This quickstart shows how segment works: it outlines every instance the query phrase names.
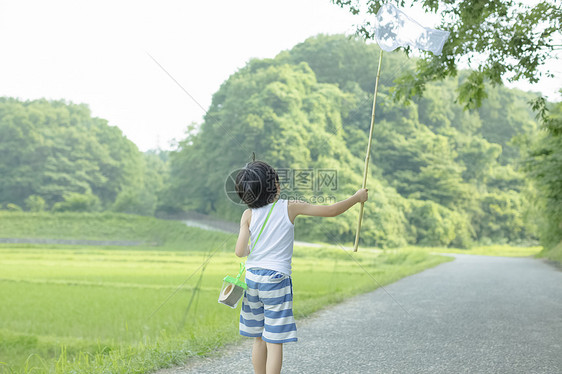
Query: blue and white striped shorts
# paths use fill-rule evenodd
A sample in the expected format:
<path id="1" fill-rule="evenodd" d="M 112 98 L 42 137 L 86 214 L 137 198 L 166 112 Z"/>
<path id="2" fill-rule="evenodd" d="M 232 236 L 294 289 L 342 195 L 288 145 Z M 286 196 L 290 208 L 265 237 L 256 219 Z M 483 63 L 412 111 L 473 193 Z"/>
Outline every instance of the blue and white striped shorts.
<path id="1" fill-rule="evenodd" d="M 296 332 L 296 327 L 292 308 L 293 304 L 292 281 L 290 276 L 276 271 L 264 269 L 248 269 L 246 273 L 246 283 L 248 287 L 244 294 L 239 325 L 240 334 L 249 337 L 260 337 L 265 341 L 271 343 L 284 343 L 297 341 Z"/>

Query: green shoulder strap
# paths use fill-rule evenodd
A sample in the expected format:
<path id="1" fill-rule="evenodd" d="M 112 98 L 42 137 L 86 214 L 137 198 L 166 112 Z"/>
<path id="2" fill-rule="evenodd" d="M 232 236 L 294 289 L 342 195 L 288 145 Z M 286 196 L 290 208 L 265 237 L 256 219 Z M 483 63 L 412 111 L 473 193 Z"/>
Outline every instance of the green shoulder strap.
<path id="1" fill-rule="evenodd" d="M 278 200 L 276 201 L 275 201 L 270 209 L 263 225 L 262 226 L 257 238 L 256 239 L 253 246 L 250 251 L 250 253 L 252 252 L 256 245 L 259 239 L 270 216 L 272 211 Z"/>
<path id="2" fill-rule="evenodd" d="M 261 229 L 252 248 L 251 247 L 250 253 L 252 252 L 256 245 L 261 235 L 275 205 L 276 205 L 277 201 L 275 201 L 269 211 L 265 221 L 261 228 Z M 238 281 L 242 275 L 245 269 L 245 263 L 240 263 L 240 270 L 236 279 L 236 281 Z M 230 282 L 233 283 L 235 282 Z"/>

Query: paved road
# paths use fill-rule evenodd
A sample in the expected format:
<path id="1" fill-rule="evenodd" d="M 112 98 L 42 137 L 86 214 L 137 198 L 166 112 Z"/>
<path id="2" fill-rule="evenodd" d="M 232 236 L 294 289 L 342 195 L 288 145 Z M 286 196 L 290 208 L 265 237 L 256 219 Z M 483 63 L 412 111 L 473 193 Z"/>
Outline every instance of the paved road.
<path id="1" fill-rule="evenodd" d="M 405 313 L 385 291 L 380 289 L 319 312 L 313 317 L 297 323 L 300 342 L 286 344 L 283 373 L 536 373 L 562 374 L 562 272 L 537 259 L 455 255 L 455 260 L 401 280 L 384 288 L 410 313 Z M 228 353 L 220 352 L 221 358 L 214 357 L 198 360 L 186 367 L 163 370 L 159 374 L 206 373 L 252 373 L 249 339 L 237 347 L 232 347 Z"/>

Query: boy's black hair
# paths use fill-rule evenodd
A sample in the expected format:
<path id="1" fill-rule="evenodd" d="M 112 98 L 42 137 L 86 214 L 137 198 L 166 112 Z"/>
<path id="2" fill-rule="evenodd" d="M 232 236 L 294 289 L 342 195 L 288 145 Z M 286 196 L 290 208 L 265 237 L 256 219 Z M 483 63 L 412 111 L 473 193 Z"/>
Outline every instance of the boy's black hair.
<path id="1" fill-rule="evenodd" d="M 236 191 L 241 199 L 245 203 L 251 208 L 258 208 L 273 202 L 277 192 L 276 182 L 280 182 L 276 170 L 268 164 L 262 161 L 254 161 L 249 163 L 242 169 L 238 173 L 235 182 Z"/>

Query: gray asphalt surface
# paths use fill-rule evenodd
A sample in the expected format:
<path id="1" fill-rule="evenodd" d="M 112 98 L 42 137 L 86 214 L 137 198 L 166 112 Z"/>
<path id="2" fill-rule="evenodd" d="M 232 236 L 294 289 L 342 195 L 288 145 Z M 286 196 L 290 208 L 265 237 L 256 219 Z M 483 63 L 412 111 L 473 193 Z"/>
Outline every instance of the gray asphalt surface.
<path id="1" fill-rule="evenodd" d="M 309 319 L 297 323 L 299 342 L 285 344 L 283 373 L 540 373 L 551 374 L 562 373 L 562 271 L 538 259 L 455 255 L 455 260 L 406 278 L 385 287 L 392 298 L 382 289 L 356 297 L 336 306 L 325 309 Z M 218 353 L 214 357 L 198 359 L 184 367 L 162 370 L 159 374 L 206 373 L 253 373 L 250 356 L 251 338 L 241 344 Z M 405 313 L 393 299 L 397 300 L 410 314 Z"/>

